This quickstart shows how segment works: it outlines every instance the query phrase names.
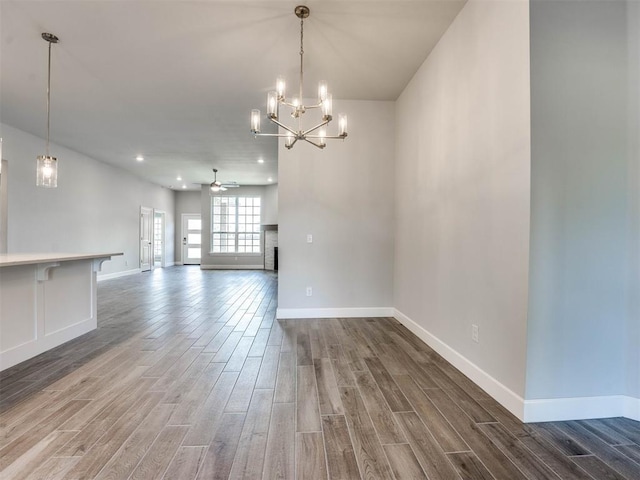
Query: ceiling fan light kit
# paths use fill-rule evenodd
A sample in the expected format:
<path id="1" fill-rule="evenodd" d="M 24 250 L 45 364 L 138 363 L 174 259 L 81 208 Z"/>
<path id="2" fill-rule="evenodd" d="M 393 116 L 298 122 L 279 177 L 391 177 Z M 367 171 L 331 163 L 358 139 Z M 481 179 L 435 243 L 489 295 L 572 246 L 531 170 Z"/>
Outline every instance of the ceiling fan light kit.
<path id="1" fill-rule="evenodd" d="M 47 93 L 47 121 L 46 154 L 37 156 L 36 171 L 36 185 L 41 187 L 56 188 L 57 184 L 58 169 L 57 158 L 50 155 L 49 147 L 50 139 L 50 96 L 51 74 L 51 44 L 59 42 L 58 36 L 46 32 L 41 35 L 44 40 L 48 42 L 48 70 Z"/>
<path id="2" fill-rule="evenodd" d="M 285 96 L 286 88 L 286 81 L 281 75 L 276 79 L 276 91 L 270 91 L 267 95 L 267 109 L 266 118 L 287 132 L 274 134 L 261 133 L 261 112 L 257 109 L 251 110 L 251 131 L 255 136 L 284 137 L 286 149 L 291 149 L 298 140 L 303 140 L 321 149 L 326 148 L 326 139 L 345 139 L 347 135 L 347 116 L 339 113 L 338 120 L 338 135 L 328 135 L 324 127 L 333 119 L 332 104 L 332 96 L 328 91 L 327 83 L 323 81 L 319 82 L 318 93 L 318 103 L 311 105 L 303 105 L 303 61 L 304 57 L 303 38 L 304 19 L 310 15 L 310 9 L 302 4 L 294 9 L 295 14 L 300 20 L 300 65 L 299 96 L 289 99 Z M 320 123 L 303 131 L 301 124 L 302 115 L 309 109 L 320 109 L 321 113 Z M 288 126 L 280 121 L 279 115 L 281 106 L 289 107 L 291 116 L 298 121 L 297 129 Z"/>

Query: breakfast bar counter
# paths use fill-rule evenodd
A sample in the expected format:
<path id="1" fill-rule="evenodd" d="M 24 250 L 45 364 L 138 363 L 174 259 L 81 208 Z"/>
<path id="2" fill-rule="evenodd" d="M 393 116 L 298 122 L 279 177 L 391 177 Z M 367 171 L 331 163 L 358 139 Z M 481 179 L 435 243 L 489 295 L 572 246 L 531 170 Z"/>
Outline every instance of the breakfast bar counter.
<path id="1" fill-rule="evenodd" d="M 103 262 L 123 253 L 96 253 L 92 254 L 78 253 L 19 253 L 15 254 L 0 254 L 0 371 L 4 370 L 97 328 L 97 274 Z"/>

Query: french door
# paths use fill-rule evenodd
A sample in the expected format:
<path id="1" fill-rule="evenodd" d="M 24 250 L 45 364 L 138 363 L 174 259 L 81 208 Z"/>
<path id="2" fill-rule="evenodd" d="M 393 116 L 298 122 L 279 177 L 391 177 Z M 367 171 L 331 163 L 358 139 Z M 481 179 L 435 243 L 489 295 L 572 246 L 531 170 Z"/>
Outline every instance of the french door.
<path id="1" fill-rule="evenodd" d="M 165 212 L 157 210 L 154 210 L 154 222 L 153 245 L 153 267 L 164 267 L 165 265 L 164 253 L 165 247 Z"/>
<path id="2" fill-rule="evenodd" d="M 182 235 L 183 241 L 182 262 L 184 265 L 195 264 L 201 264 L 202 227 L 201 216 L 198 214 L 182 214 Z"/>
<path id="3" fill-rule="evenodd" d="M 142 206 L 140 209 L 140 269 L 142 272 L 151 270 L 152 258 L 152 249 L 153 227 L 153 223 L 152 219 L 153 215 L 153 209 L 151 208 Z"/>

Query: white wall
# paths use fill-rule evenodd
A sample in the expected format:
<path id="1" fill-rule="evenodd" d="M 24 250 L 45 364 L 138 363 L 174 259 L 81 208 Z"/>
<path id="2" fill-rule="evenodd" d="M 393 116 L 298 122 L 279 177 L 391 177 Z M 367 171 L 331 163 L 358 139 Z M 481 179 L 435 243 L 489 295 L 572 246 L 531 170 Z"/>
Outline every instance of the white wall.
<path id="1" fill-rule="evenodd" d="M 628 2 L 627 6 L 628 20 L 628 39 L 627 43 L 629 64 L 628 86 L 629 90 L 629 99 L 628 103 L 629 119 L 628 133 L 630 166 L 628 180 L 631 197 L 631 260 L 629 264 L 630 276 L 630 313 L 628 317 L 628 334 L 627 385 L 628 395 L 640 399 L 640 227 L 640 58 L 640 2 Z M 637 416 L 640 418 L 640 410 Z"/>
<path id="2" fill-rule="evenodd" d="M 139 218 L 141 205 L 157 208 L 166 212 L 166 238 L 174 238 L 174 197 L 173 192 L 142 180 L 124 171 L 65 148 L 51 144 L 51 153 L 59 158 L 58 189 L 39 188 L 35 186 L 35 160 L 37 155 L 41 155 L 45 146 L 44 140 L 22 131 L 2 124 L 3 156 L 9 163 L 8 190 L 8 253 L 39 252 L 124 252 L 124 256 L 116 257 L 103 264 L 102 274 L 112 274 L 139 268 Z M 174 262 L 173 242 L 166 242 L 166 262 Z"/>
<path id="3" fill-rule="evenodd" d="M 624 413 L 617 409 L 607 410 L 621 395 L 638 394 L 638 278 L 638 175 L 638 143 L 629 142 L 628 135 L 638 136 L 637 22 L 632 36 L 628 30 L 627 5 L 623 2 L 559 2 L 533 1 L 531 5 L 532 188 L 530 300 L 528 342 L 527 399 L 610 398 L 603 409 L 581 410 L 576 402 L 571 415 L 609 416 Z M 629 52 L 634 51 L 636 66 L 634 77 L 630 76 Z M 636 92 L 631 102 L 630 91 Z"/>
<path id="4" fill-rule="evenodd" d="M 525 383 L 529 232 L 530 136 L 528 2 L 484 1 L 471 0 L 465 6 L 397 101 L 394 305 L 398 311 L 397 317 L 514 412 L 521 415 Z M 472 341 L 472 323 L 479 326 L 479 344 Z"/>
<path id="5" fill-rule="evenodd" d="M 181 191 L 175 192 L 175 221 L 176 225 L 175 232 L 175 252 L 176 264 L 182 264 L 183 249 L 182 240 L 182 214 L 201 214 L 201 193 L 199 189 L 198 191 Z"/>
<path id="6" fill-rule="evenodd" d="M 279 144 L 279 311 L 278 316 L 358 316 L 389 315 L 392 304 L 393 250 L 394 102 L 334 100 L 334 114 L 344 111 L 349 115 L 349 136 L 344 142 L 330 139 L 324 151 L 308 144 L 296 144 L 291 151 Z M 313 297 L 306 296 L 306 286 L 313 287 Z M 306 243 L 307 234 L 313 234 L 313 244 Z"/>

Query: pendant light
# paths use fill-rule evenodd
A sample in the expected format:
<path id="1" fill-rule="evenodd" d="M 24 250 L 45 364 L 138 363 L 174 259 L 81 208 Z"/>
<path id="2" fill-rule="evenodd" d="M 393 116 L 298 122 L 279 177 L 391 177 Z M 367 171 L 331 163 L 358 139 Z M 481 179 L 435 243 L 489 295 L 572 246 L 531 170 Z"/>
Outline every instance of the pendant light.
<path id="1" fill-rule="evenodd" d="M 57 158 L 50 155 L 49 149 L 50 137 L 50 96 L 51 74 L 51 47 L 52 43 L 59 43 L 58 37 L 50 33 L 42 33 L 42 38 L 48 42 L 48 70 L 47 93 L 47 126 L 46 149 L 46 154 L 37 156 L 37 172 L 36 185 L 42 187 L 53 188 L 57 188 Z"/>

